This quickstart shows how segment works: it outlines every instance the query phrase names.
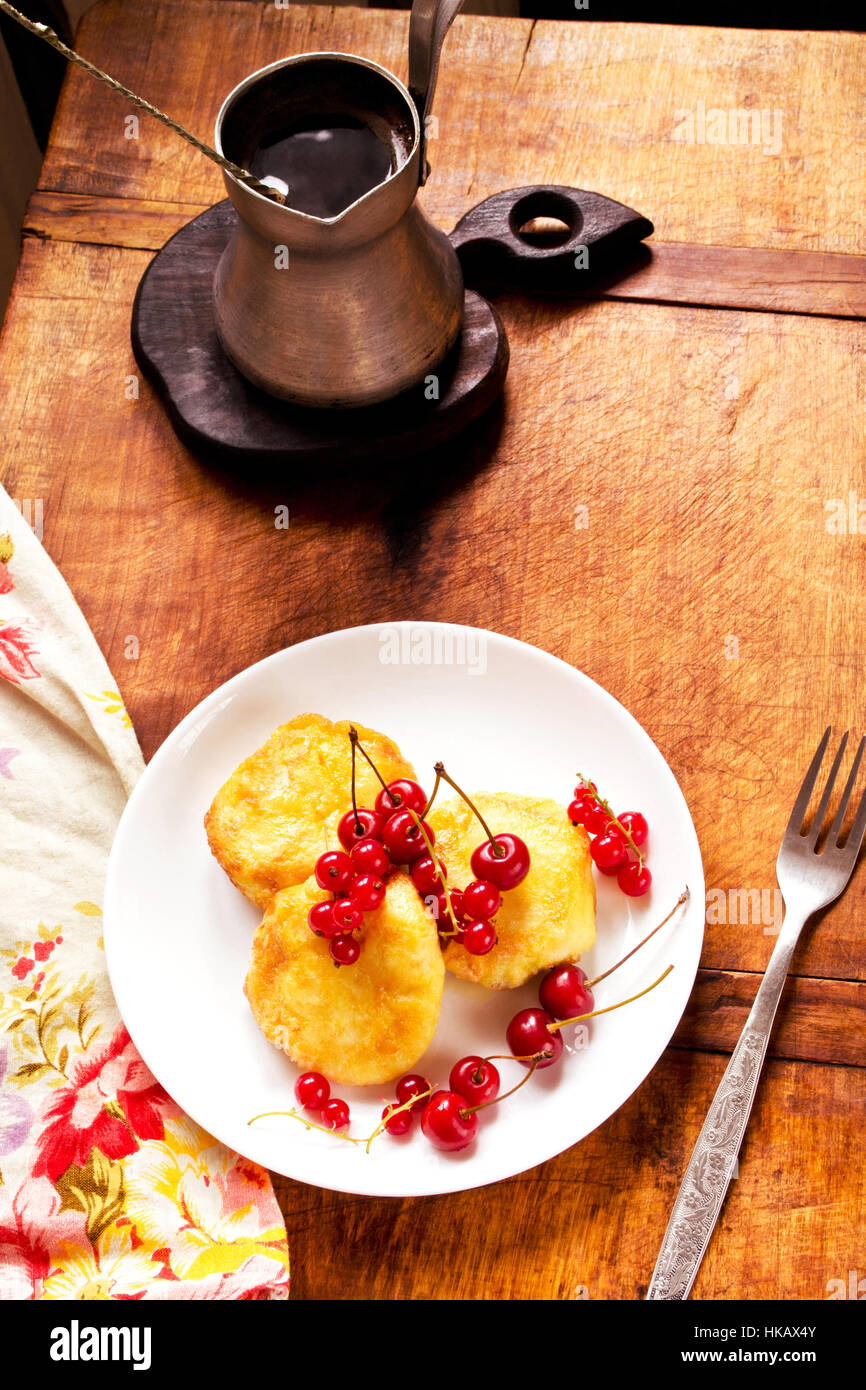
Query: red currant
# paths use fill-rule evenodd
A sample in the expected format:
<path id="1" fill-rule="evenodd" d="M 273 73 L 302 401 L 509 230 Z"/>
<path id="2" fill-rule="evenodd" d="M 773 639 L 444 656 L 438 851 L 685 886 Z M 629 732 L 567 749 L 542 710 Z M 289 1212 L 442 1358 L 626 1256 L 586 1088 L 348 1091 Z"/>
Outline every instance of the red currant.
<path id="1" fill-rule="evenodd" d="M 427 804 L 427 795 L 419 784 L 409 779 L 398 779 L 388 784 L 388 789 L 380 791 L 375 803 L 375 808 L 378 814 L 386 819 L 392 815 L 394 811 L 400 808 L 410 808 L 420 816 Z"/>
<path id="2" fill-rule="evenodd" d="M 426 852 L 412 864 L 411 877 L 420 895 L 436 894 L 441 891 L 441 877 L 447 877 L 447 870 L 445 866 Z"/>
<path id="3" fill-rule="evenodd" d="M 430 1100 L 423 1111 L 421 1123 L 423 1133 L 436 1148 L 445 1151 L 457 1151 L 469 1146 L 475 1140 L 478 1124 L 477 1115 L 466 1109 L 467 1103 L 464 1097 L 451 1091 L 439 1091 Z"/>
<path id="4" fill-rule="evenodd" d="M 628 856 L 625 842 L 620 834 L 612 829 L 597 836 L 589 849 L 594 862 L 600 871 L 608 875 L 616 874 L 621 867 L 626 864 Z"/>
<path id="5" fill-rule="evenodd" d="M 419 1096 L 423 1097 L 423 1103 L 430 1099 L 430 1084 L 422 1075 L 409 1073 L 403 1076 L 397 1084 L 395 1092 L 398 1104 L 404 1104 L 409 1101 L 416 1102 Z M 417 1104 L 413 1104 L 412 1111 L 417 1110 Z"/>
<path id="6" fill-rule="evenodd" d="M 530 853 L 524 841 L 514 834 L 504 833 L 495 836 L 492 841 L 486 841 L 476 848 L 471 857 L 471 866 L 476 878 L 489 882 L 504 890 L 513 889 L 525 879 L 530 867 Z"/>
<path id="7" fill-rule="evenodd" d="M 617 875 L 618 884 L 622 891 L 629 896 L 637 897 L 642 896 L 649 890 L 652 882 L 651 872 L 647 866 L 638 862 L 629 862 L 620 869 Z"/>
<path id="8" fill-rule="evenodd" d="M 363 912 L 374 911 L 380 907 L 384 899 L 386 890 L 384 882 L 372 873 L 365 873 L 357 876 L 353 882 L 350 889 L 353 900 Z"/>
<path id="9" fill-rule="evenodd" d="M 529 1067 L 533 1056 L 542 1054 L 537 1064 L 539 1070 L 551 1065 L 559 1059 L 563 1049 L 563 1043 L 560 1031 L 550 1032 L 548 1026 L 556 1021 L 544 1008 L 527 1008 L 517 1013 L 508 1025 L 506 1036 L 508 1045 L 515 1058 L 523 1058 L 522 1065 Z"/>
<path id="10" fill-rule="evenodd" d="M 481 1104 L 494 1100 L 499 1093 L 500 1085 L 500 1075 L 493 1063 L 478 1056 L 468 1056 L 455 1063 L 450 1072 L 449 1083 L 451 1090 L 462 1096 L 473 1105 Z"/>
<path id="11" fill-rule="evenodd" d="M 398 1110 L 395 1114 L 396 1103 L 390 1103 L 383 1109 L 381 1118 L 385 1123 L 386 1130 L 393 1135 L 405 1135 L 412 1126 L 414 1118 L 412 1109 Z"/>
<path id="12" fill-rule="evenodd" d="M 611 817 L 607 810 L 599 803 L 595 801 L 595 804 L 587 803 L 582 818 L 582 823 L 590 835 L 598 835 L 604 833 L 610 823 Z"/>
<path id="13" fill-rule="evenodd" d="M 355 963 L 359 957 L 361 949 L 359 942 L 351 935 L 336 935 L 330 942 L 330 953 L 336 965 L 350 965 Z"/>
<path id="14" fill-rule="evenodd" d="M 350 858 L 356 874 L 369 873 L 381 877 L 393 867 L 389 856 L 380 840 L 373 838 L 364 838 L 356 843 L 350 851 Z"/>
<path id="15" fill-rule="evenodd" d="M 489 953 L 496 943 L 497 937 L 495 926 L 490 921 L 479 922 L 473 921 L 465 924 L 462 930 L 460 940 L 465 949 L 471 954 L 480 956 Z"/>
<path id="16" fill-rule="evenodd" d="M 294 1093 L 297 1100 L 306 1110 L 317 1111 L 323 1108 L 330 1098 L 330 1085 L 324 1076 L 316 1072 L 308 1072 L 301 1075 L 295 1083 Z"/>
<path id="17" fill-rule="evenodd" d="M 316 880 L 320 887 L 330 892 L 337 893 L 348 888 L 354 875 L 354 870 L 348 855 L 340 851 L 328 851 L 319 856 L 315 868 L 315 874 Z"/>
<path id="18" fill-rule="evenodd" d="M 595 798 L 597 794 L 597 787 L 595 783 L 583 779 L 574 789 L 574 796 L 577 797 L 584 795 L 590 794 Z"/>
<path id="19" fill-rule="evenodd" d="M 620 815 L 618 819 L 623 828 L 627 831 L 636 847 L 640 848 L 646 843 L 648 836 L 648 824 L 641 812 L 626 812 Z"/>
<path id="20" fill-rule="evenodd" d="M 586 816 L 592 813 L 597 804 L 595 800 L 584 795 L 575 798 L 568 806 L 567 813 L 569 820 L 574 824 L 584 824 Z"/>
<path id="21" fill-rule="evenodd" d="M 384 818 L 368 808 L 358 808 L 357 813 L 351 809 L 343 815 L 338 824 L 338 837 L 343 848 L 348 852 L 357 844 L 368 838 L 380 838 Z"/>
<path id="22" fill-rule="evenodd" d="M 579 966 L 572 964 L 562 964 L 552 969 L 544 976 L 539 989 L 539 997 L 542 1007 L 556 1019 L 566 1019 L 592 1012 L 595 1007 L 593 993 L 584 985 L 587 978 L 585 973 Z"/>
<path id="23" fill-rule="evenodd" d="M 328 1128 L 336 1131 L 348 1126 L 350 1122 L 350 1113 L 348 1103 L 344 1100 L 336 1098 L 328 1100 L 321 1113 L 323 1122 Z"/>
<path id="24" fill-rule="evenodd" d="M 308 923 L 312 931 L 318 936 L 328 938 L 337 934 L 342 930 L 334 920 L 333 903 L 327 901 L 314 904 L 310 909 L 308 915 Z"/>
<path id="25" fill-rule="evenodd" d="M 333 918 L 339 932 L 351 932 L 359 929 L 363 922 L 363 912 L 361 906 L 356 902 L 346 898 L 339 900 L 333 904 Z"/>
<path id="26" fill-rule="evenodd" d="M 495 915 L 502 903 L 500 891 L 496 884 L 482 879 L 478 879 L 470 882 L 462 892 L 462 908 L 466 918 L 476 921 L 486 920 Z"/>
<path id="27" fill-rule="evenodd" d="M 391 816 L 384 826 L 383 841 L 391 857 L 398 863 L 411 863 L 429 852 L 420 828 L 409 810 L 401 810 Z M 424 832 L 430 845 L 434 843 L 435 837 L 433 831 L 426 823 L 422 823 Z"/>

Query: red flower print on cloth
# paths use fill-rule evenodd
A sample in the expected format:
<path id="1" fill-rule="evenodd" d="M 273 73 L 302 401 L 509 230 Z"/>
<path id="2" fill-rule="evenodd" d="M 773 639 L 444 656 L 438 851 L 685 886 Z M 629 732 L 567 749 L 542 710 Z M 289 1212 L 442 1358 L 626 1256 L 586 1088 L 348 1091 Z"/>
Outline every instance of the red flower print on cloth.
<path id="1" fill-rule="evenodd" d="M 12 591 L 14 587 L 7 565 L 0 561 L 0 595 L 8 593 Z"/>
<path id="2" fill-rule="evenodd" d="M 15 625 L 0 625 L 0 676 L 13 683 L 18 683 L 27 679 L 39 678 L 41 674 L 32 662 L 31 657 L 39 655 L 38 650 L 33 644 L 33 639 L 43 624 L 26 619 Z"/>
<path id="3" fill-rule="evenodd" d="M 134 1153 L 142 1140 L 163 1140 L 164 1128 L 160 1108 L 173 1104 L 138 1055 L 125 1028 L 121 1023 L 108 1047 L 78 1063 L 71 1084 L 55 1094 L 43 1118 L 48 1122 L 40 1138 L 33 1171 L 35 1176 L 46 1175 L 53 1183 L 72 1165 L 84 1168 L 93 1149 L 98 1148 L 108 1159 L 119 1159 Z"/>
<path id="4" fill-rule="evenodd" d="M 4 1269 L 4 1298 L 29 1299 L 41 1297 L 43 1282 L 73 1248 L 87 1246 L 86 1219 L 83 1211 L 61 1210 L 61 1196 L 46 1178 L 28 1177 L 12 1197 L 9 1189 L 0 1186 L 0 1268 Z"/>

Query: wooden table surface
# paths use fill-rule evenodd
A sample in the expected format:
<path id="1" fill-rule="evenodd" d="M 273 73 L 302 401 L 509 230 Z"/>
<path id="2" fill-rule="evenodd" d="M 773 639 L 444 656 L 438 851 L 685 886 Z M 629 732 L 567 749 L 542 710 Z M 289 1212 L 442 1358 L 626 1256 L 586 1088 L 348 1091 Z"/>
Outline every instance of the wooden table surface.
<path id="1" fill-rule="evenodd" d="M 75 69 L 68 73 L 38 190 L 28 210 L 22 259 L 2 339 L 3 484 L 13 497 L 43 505 L 45 543 L 77 597 L 121 687 L 147 757 L 209 690 L 263 655 L 330 629 L 409 616 L 485 626 L 532 642 L 575 664 L 624 702 L 663 750 L 688 799 L 701 843 L 710 898 L 703 963 L 689 1010 L 658 1067 L 624 1107 L 578 1147 L 515 1179 L 474 1193 L 410 1201 L 368 1200 L 275 1180 L 290 1232 L 295 1298 L 638 1298 L 644 1295 L 682 1171 L 773 947 L 774 856 L 800 774 L 825 724 L 863 729 L 866 491 L 863 83 L 863 36 L 468 18 L 456 20 L 441 70 L 426 208 L 445 229 L 483 196 L 514 185 L 552 181 L 599 190 L 642 211 L 656 223 L 653 262 L 594 303 L 499 298 L 513 353 L 504 399 L 482 428 L 435 460 L 408 460 L 391 478 L 361 477 L 338 492 L 324 479 L 211 470 L 182 447 L 131 356 L 128 325 L 136 285 L 153 252 L 192 215 L 224 196 L 219 171 L 145 116 L 136 139 L 125 139 L 126 104 Z M 828 1298 L 832 1280 L 866 1275 L 863 1103 L 866 1098 L 866 985 L 861 872 L 845 898 L 800 944 L 735 1181 L 694 1290 L 694 1298 Z M 208 138 L 223 95 L 248 72 L 287 53 L 324 48 L 360 52 L 406 77 L 406 13 L 205 0 L 109 0 L 87 14 L 77 44 L 92 59 Z M 731 137 L 737 111 L 764 112 L 760 143 L 710 143 L 708 131 Z M 278 506 L 290 506 L 289 530 L 274 527 Z"/>

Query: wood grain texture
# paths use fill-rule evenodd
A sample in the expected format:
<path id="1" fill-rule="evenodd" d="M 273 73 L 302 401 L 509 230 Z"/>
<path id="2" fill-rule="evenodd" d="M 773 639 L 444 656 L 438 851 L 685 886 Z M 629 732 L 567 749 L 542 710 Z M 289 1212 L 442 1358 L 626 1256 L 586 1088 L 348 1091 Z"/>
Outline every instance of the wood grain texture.
<path id="1" fill-rule="evenodd" d="M 194 213 L 224 196 L 219 176 L 160 127 L 142 123 L 139 142 L 123 140 L 123 110 L 77 71 L 65 87 L 0 348 L 5 487 L 17 499 L 43 499 L 46 544 L 80 603 L 123 691 L 147 756 L 216 684 L 279 647 L 343 626 L 405 617 L 479 624 L 531 641 L 578 666 L 624 701 L 660 746 L 685 792 L 701 842 L 712 909 L 696 991 L 673 1046 L 638 1093 L 585 1143 L 528 1174 L 480 1192 L 412 1202 L 373 1202 L 277 1181 L 292 1246 L 295 1298 L 506 1298 L 641 1297 L 683 1169 L 774 942 L 776 849 L 796 787 L 823 725 L 856 723 L 863 701 L 865 439 L 863 329 L 844 315 L 862 315 L 862 36 L 458 19 L 446 45 L 426 206 L 443 227 L 495 190 L 541 179 L 597 189 L 651 216 L 661 248 L 648 269 L 605 302 L 542 303 L 510 295 L 498 300 L 513 352 L 504 398 L 480 430 L 413 470 L 412 463 L 343 481 L 337 517 L 331 475 L 291 482 L 278 470 L 219 471 L 201 466 L 180 443 L 131 356 L 128 324 L 136 286 L 155 248 Z M 862 1150 L 863 867 L 850 892 L 800 943 L 736 1181 L 695 1287 L 695 1298 L 826 1298 L 828 1281 L 866 1268 Z M 251 69 L 293 50 L 343 47 L 404 71 L 405 14 L 197 1 L 126 4 L 113 0 L 88 13 L 79 40 L 88 55 L 207 136 L 224 93 Z M 673 113 L 697 104 L 783 110 L 782 152 L 671 141 Z M 290 507 L 289 530 L 274 527 L 275 507 Z M 126 660 L 127 636 L 139 638 L 138 660 Z"/>
<path id="2" fill-rule="evenodd" d="M 287 1219 L 295 1298 L 392 1299 L 643 1299 L 680 1179 L 723 1070 L 724 1059 L 701 1053 L 668 1052 L 638 1092 L 607 1122 L 575 1148 L 515 1178 L 475 1192 L 412 1200 L 374 1200 L 312 1189 L 277 1177 L 274 1182 Z M 771 1060 L 767 1065 L 734 1180 L 692 1293 L 692 1299 L 826 1299 L 830 1279 L 847 1279 L 849 1268 L 866 1268 L 866 1249 L 861 1216 L 866 1196 L 860 1114 L 866 1098 L 866 1071 Z M 495 1119 L 482 1137 L 495 1141 Z"/>
<path id="3" fill-rule="evenodd" d="M 532 182 L 561 183 L 606 193 L 651 218 L 660 241 L 862 254 L 866 240 L 866 152 L 861 137 L 866 115 L 866 93 L 861 80 L 866 38 L 858 34 L 728 30 L 590 22 L 569 23 L 459 16 L 446 40 L 434 111 L 439 126 L 429 149 L 433 173 L 422 198 L 433 219 L 449 228 L 470 205 L 503 188 Z M 294 52 L 322 49 L 358 52 L 406 78 L 408 17 L 405 12 L 235 3 L 231 1 L 109 0 L 86 14 L 76 40 L 86 56 L 207 139 L 224 96 L 250 71 Z M 78 70 L 68 75 L 39 187 L 210 205 L 224 195 L 218 170 L 156 122 L 142 120 L 138 141 L 124 138 L 124 103 Z M 740 113 L 766 113 L 767 138 L 752 144 L 750 122 L 741 128 Z M 694 144 L 675 139 L 676 131 L 686 134 L 691 112 Z M 725 115 L 711 129 L 705 118 L 711 110 Z"/>
<path id="4" fill-rule="evenodd" d="M 795 252 L 653 241 L 647 243 L 649 263 L 617 275 L 615 282 L 601 291 L 594 287 L 591 297 L 674 303 L 854 318 L 866 318 L 866 257 L 816 252 Z M 204 210 L 203 206 L 36 190 L 28 205 L 23 230 L 24 236 L 158 251 L 171 236 Z"/>

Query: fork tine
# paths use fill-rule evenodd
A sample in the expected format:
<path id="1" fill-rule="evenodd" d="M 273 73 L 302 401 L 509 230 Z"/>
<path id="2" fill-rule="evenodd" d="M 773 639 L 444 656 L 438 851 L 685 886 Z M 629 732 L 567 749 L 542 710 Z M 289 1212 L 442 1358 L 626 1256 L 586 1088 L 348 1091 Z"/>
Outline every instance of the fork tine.
<path id="1" fill-rule="evenodd" d="M 866 743 L 866 738 L 862 738 L 858 747 L 848 779 L 838 808 L 831 827 L 827 841 L 828 846 L 838 844 L 842 825 L 854 787 Z M 862 809 L 862 801 L 861 806 L 858 810 Z"/>
<path id="2" fill-rule="evenodd" d="M 832 727 L 828 725 L 812 760 L 794 805 L 785 834 L 800 834 L 819 770 L 827 748 Z"/>
<path id="3" fill-rule="evenodd" d="M 843 852 L 856 858 L 859 853 L 866 830 L 866 792 L 865 790 L 859 804 L 854 823 L 846 841 Z"/>
<path id="4" fill-rule="evenodd" d="M 848 740 L 848 731 L 846 731 L 841 740 L 807 837 L 807 843 L 814 845 L 820 834 L 824 819 L 838 772 Z"/>

